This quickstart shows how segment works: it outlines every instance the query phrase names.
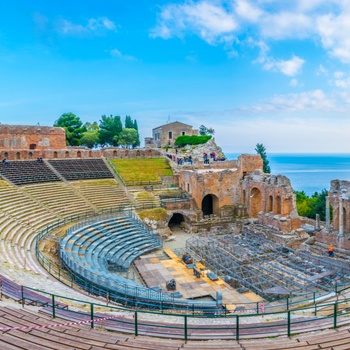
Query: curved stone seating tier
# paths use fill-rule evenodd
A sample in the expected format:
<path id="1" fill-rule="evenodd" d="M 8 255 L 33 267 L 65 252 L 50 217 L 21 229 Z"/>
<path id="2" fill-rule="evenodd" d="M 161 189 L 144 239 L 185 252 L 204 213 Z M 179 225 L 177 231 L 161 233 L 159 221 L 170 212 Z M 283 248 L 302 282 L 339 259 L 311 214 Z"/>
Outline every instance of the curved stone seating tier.
<path id="1" fill-rule="evenodd" d="M 159 238 L 151 234 L 130 216 L 123 216 L 125 217 L 112 218 L 101 221 L 79 229 L 68 235 L 60 244 L 61 255 L 65 254 L 67 258 L 88 269 L 91 273 L 95 273 L 102 277 L 109 279 L 117 278 L 119 282 L 142 286 L 134 281 L 130 281 L 121 276 L 114 274 L 108 270 L 108 261 L 113 261 L 114 265 L 119 266 L 119 270 L 125 270 L 129 268 L 133 260 L 142 253 L 153 250 L 160 247 L 160 243 Z M 133 259 L 130 258 L 130 251 L 133 255 Z"/>
<path id="2" fill-rule="evenodd" d="M 133 190 L 129 190 L 129 191 L 135 199 L 137 203 L 138 207 L 146 207 L 144 208 L 151 207 L 160 207 L 161 205 L 160 199 L 158 195 L 152 191 L 142 191 L 135 189 Z"/>
<path id="3" fill-rule="evenodd" d="M 65 183 L 61 182 L 62 183 L 56 183 L 33 185 L 29 185 L 24 188 L 25 191 L 36 200 L 49 209 L 53 211 L 58 215 L 64 218 L 67 218 L 73 215 L 81 214 L 85 212 L 94 211 L 94 207 L 90 206 L 79 193 L 75 192 L 72 188 Z"/>
<path id="4" fill-rule="evenodd" d="M 5 178 L 16 185 L 23 185 L 32 183 L 53 182 L 57 181 L 61 181 L 59 177 L 43 162 L 31 161 L 10 161 L 8 164 L 0 163 L 0 174 Z"/>
<path id="5" fill-rule="evenodd" d="M 99 209 L 107 209 L 114 208 L 122 206 L 127 208 L 132 206 L 132 204 L 124 191 L 115 179 L 103 179 L 101 180 L 89 180 L 85 181 L 73 182 L 73 184 L 82 195 L 87 199 L 95 206 Z"/>
<path id="6" fill-rule="evenodd" d="M 1 260 L 13 267 L 39 273 L 40 270 L 34 260 L 31 253 L 31 246 L 38 232 L 49 224 L 59 219 L 54 213 L 33 199 L 21 190 L 5 182 L 0 182 L 0 237 L 1 241 L 0 250 Z"/>
<path id="7" fill-rule="evenodd" d="M 180 298 L 176 299 L 169 294 L 143 286 L 138 282 L 126 278 L 109 270 L 120 271 L 126 270 L 137 257 L 154 249 L 160 247 L 159 238 L 152 234 L 146 226 L 130 213 L 126 213 L 117 217 L 101 219 L 80 224 L 68 230 L 66 237 L 60 241 L 60 254 L 61 260 L 69 270 L 82 279 L 81 285 L 88 283 L 104 288 L 104 292 L 98 291 L 103 294 L 109 291 L 110 297 L 121 302 L 133 303 L 139 306 L 159 308 L 161 304 L 164 308 L 174 307 L 185 308 L 193 307 L 197 310 L 209 309 L 214 311 L 221 307 L 216 302 L 189 300 Z"/>
<path id="8" fill-rule="evenodd" d="M 62 175 L 67 181 L 97 179 L 114 178 L 114 176 L 109 169 L 102 159 L 66 159 L 62 160 L 49 160 L 50 165 L 52 165 L 58 173 Z"/>
<path id="9" fill-rule="evenodd" d="M 328 330 L 296 335 L 292 337 L 277 336 L 272 339 L 254 339 L 254 333 L 249 340 L 245 338 L 238 340 L 201 340 L 165 339 L 156 336 L 167 331 L 161 329 L 153 330 L 154 337 L 142 335 L 136 337 L 130 336 L 132 329 L 126 324 L 110 321 L 102 323 L 103 328 L 110 329 L 119 327 L 121 331 L 105 331 L 96 323 L 94 329 L 90 329 L 89 323 L 57 327 L 51 327 L 56 324 L 62 324 L 73 321 L 87 321 L 86 315 L 72 314 L 70 318 L 66 309 L 60 309 L 56 320 L 51 317 L 49 308 L 44 308 L 37 312 L 29 307 L 24 308 L 9 306 L 0 306 L 0 327 L 25 327 L 42 326 L 32 330 L 27 329 L 15 331 L 1 332 L 0 341 L 0 349 L 5 350 L 21 349 L 40 350 L 47 350 L 51 349 L 60 350 L 89 350 L 116 349 L 125 350 L 129 349 L 148 350 L 176 350 L 180 349 L 207 350 L 233 349 L 250 350 L 284 350 L 288 349 L 305 350 L 327 349 L 340 350 L 348 349 L 349 335 L 349 326 L 345 326 L 335 330 Z M 127 317 L 123 317 L 122 322 L 133 322 Z M 122 334 L 124 327 L 129 334 Z M 189 330 L 189 337 L 191 337 L 192 330 Z M 139 333 L 144 333 L 142 328 Z"/>

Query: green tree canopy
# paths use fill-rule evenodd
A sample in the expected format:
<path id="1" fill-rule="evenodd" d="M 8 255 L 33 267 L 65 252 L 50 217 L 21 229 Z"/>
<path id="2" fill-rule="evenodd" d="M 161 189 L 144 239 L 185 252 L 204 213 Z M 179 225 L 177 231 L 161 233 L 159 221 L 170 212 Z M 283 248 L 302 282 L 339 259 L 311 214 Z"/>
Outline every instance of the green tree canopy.
<path id="1" fill-rule="evenodd" d="M 89 148 L 93 148 L 97 146 L 99 143 L 99 127 L 97 123 L 97 122 L 90 123 L 88 122 L 84 124 L 84 126 L 86 130 L 82 135 L 81 140 L 81 145 L 85 146 Z"/>
<path id="2" fill-rule="evenodd" d="M 258 143 L 255 148 L 255 150 L 261 157 L 263 161 L 263 172 L 266 173 L 271 173 L 271 169 L 269 165 L 269 162 L 267 158 L 266 149 L 264 145 Z"/>
<path id="3" fill-rule="evenodd" d="M 125 123 L 124 127 L 130 129 L 134 128 L 134 124 L 133 121 L 130 116 L 126 116 L 125 119 Z"/>
<path id="4" fill-rule="evenodd" d="M 66 142 L 68 146 L 79 146 L 81 143 L 81 139 L 82 135 L 86 130 L 82 122 L 79 117 L 72 113 L 65 113 L 60 116 L 58 120 L 55 121 L 54 126 L 57 127 L 61 127 L 65 129 L 66 135 Z"/>
<path id="5" fill-rule="evenodd" d="M 122 132 L 117 136 L 115 136 L 119 138 L 118 139 L 117 141 L 119 145 L 126 147 L 134 148 L 137 143 L 138 139 L 138 131 L 133 128 L 123 128 Z"/>
<path id="6" fill-rule="evenodd" d="M 99 134 L 99 141 L 102 146 L 118 146 L 118 137 L 122 130 L 123 129 L 121 120 L 120 116 L 116 116 L 110 115 L 108 118 L 105 114 L 101 118 L 99 126 L 100 127 Z"/>
<path id="7" fill-rule="evenodd" d="M 208 129 L 206 126 L 202 125 L 199 128 L 199 135 L 202 136 L 210 135 L 214 135 L 215 131 L 214 129 L 210 127 Z"/>
<path id="8" fill-rule="evenodd" d="M 296 197 L 297 210 L 299 215 L 304 217 L 308 217 L 314 219 L 315 219 L 317 213 L 318 215 L 319 213 L 321 221 L 325 221 L 326 217 L 325 207 L 326 205 L 326 198 L 328 194 L 327 190 L 323 189 L 320 193 L 316 192 L 310 197 L 306 195 L 304 191 L 295 191 Z"/>
<path id="9" fill-rule="evenodd" d="M 176 145 L 174 146 L 182 147 L 186 145 L 194 145 L 203 144 L 207 142 L 208 140 L 212 138 L 212 136 L 206 135 L 208 136 L 203 136 L 191 135 L 193 136 L 187 135 L 183 135 L 178 137 L 177 137 L 174 144 Z"/>

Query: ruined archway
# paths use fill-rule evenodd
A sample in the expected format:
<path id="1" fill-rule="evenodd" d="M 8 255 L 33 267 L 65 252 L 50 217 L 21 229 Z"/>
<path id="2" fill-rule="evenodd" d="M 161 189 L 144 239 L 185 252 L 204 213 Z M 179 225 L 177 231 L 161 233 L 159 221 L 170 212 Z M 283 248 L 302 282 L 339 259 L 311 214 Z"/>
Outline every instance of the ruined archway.
<path id="1" fill-rule="evenodd" d="M 182 229 L 185 222 L 185 218 L 183 214 L 179 213 L 174 213 L 170 220 L 169 219 L 168 227 L 169 227 L 171 231 L 175 231 L 179 229 Z"/>
<path id="2" fill-rule="evenodd" d="M 218 197 L 212 194 L 207 194 L 202 200 L 202 204 L 201 208 L 204 216 L 209 215 L 215 214 L 216 216 L 218 213 Z"/>
<path id="3" fill-rule="evenodd" d="M 250 215 L 252 218 L 256 218 L 258 217 L 258 213 L 261 211 L 262 195 L 259 189 L 255 187 L 251 190 L 250 201 Z"/>
<path id="4" fill-rule="evenodd" d="M 268 198 L 267 209 L 266 211 L 269 212 L 273 212 L 273 197 L 271 194 Z"/>
<path id="5" fill-rule="evenodd" d="M 282 203 L 281 198 L 282 197 L 278 196 L 277 195 L 276 200 L 275 213 L 277 214 L 281 214 L 282 210 Z"/>

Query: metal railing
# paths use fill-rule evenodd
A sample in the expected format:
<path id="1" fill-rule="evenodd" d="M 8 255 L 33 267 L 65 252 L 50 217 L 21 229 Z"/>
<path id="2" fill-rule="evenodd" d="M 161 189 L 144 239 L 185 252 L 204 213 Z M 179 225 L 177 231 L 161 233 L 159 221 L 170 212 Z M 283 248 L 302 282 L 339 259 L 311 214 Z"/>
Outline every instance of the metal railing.
<path id="1" fill-rule="evenodd" d="M 292 310 L 273 312 L 265 312 L 263 308 L 258 308 L 256 313 L 246 314 L 238 312 L 227 314 L 221 320 L 206 322 L 202 319 L 217 319 L 218 315 L 214 312 L 203 315 L 198 315 L 194 311 L 190 314 L 136 310 L 128 309 L 111 304 L 107 294 L 105 303 L 94 303 L 50 293 L 30 287 L 22 286 L 21 291 L 22 307 L 28 302 L 43 305 L 42 300 L 44 294 L 46 301 L 45 306 L 50 307 L 53 318 L 60 317 L 74 321 L 84 321 L 90 324 L 91 329 L 95 327 L 95 322 L 102 318 L 106 318 L 109 320 L 104 322 L 104 327 L 110 330 L 116 330 L 135 335 L 153 335 L 158 337 L 175 338 L 181 338 L 186 340 L 221 339 L 232 339 L 239 340 L 244 338 L 271 337 L 285 335 L 289 337 L 293 335 L 317 329 L 336 328 L 341 325 L 350 324 L 349 299 L 328 303 L 316 304 Z M 69 305 L 64 302 L 69 301 Z"/>

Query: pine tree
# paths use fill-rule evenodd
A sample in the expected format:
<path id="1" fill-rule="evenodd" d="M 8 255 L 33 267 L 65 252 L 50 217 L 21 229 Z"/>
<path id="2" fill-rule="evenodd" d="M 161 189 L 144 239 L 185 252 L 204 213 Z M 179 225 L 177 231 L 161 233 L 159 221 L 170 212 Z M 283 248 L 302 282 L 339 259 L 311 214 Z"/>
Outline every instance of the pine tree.
<path id="1" fill-rule="evenodd" d="M 269 162 L 267 158 L 266 149 L 264 145 L 258 143 L 255 148 L 255 150 L 261 157 L 263 161 L 263 172 L 266 173 L 271 173 L 271 169 L 269 165 Z"/>

